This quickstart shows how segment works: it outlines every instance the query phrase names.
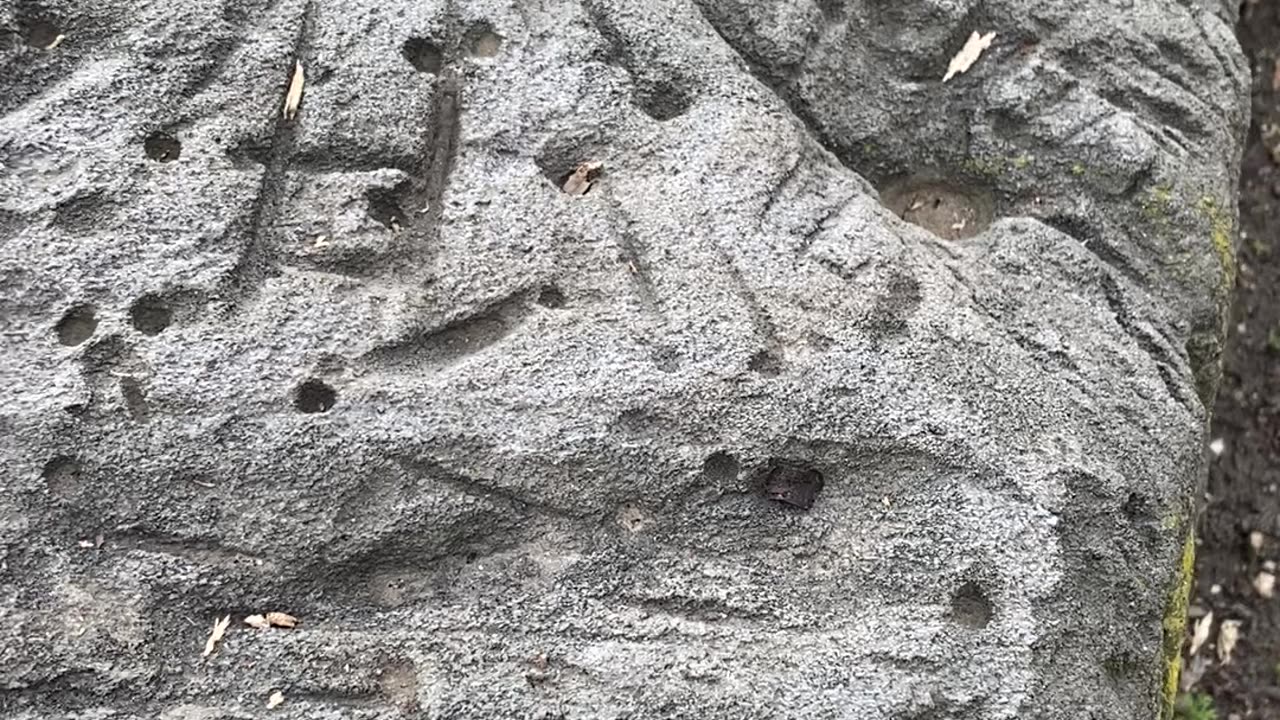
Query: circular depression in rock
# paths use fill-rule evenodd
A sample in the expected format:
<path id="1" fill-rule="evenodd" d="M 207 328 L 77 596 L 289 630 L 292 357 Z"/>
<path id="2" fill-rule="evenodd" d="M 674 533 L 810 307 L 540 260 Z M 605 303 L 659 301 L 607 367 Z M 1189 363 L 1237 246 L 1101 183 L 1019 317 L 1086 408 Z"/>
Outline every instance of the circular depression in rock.
<path id="1" fill-rule="evenodd" d="M 985 628 L 990 622 L 994 614 L 994 606 L 985 590 L 978 583 L 970 581 L 963 584 L 952 594 L 950 619 L 961 626 L 975 630 Z"/>
<path id="2" fill-rule="evenodd" d="M 144 142 L 144 151 L 148 158 L 162 163 L 178 160 L 181 154 L 181 145 L 175 137 L 166 133 L 158 132 L 148 136 Z"/>
<path id="3" fill-rule="evenodd" d="M 332 387 L 320 380 L 311 379 L 302 383 L 295 389 L 293 401 L 296 409 L 303 413 L 310 414 L 327 412 L 335 405 L 337 397 L 336 391 Z"/>
<path id="4" fill-rule="evenodd" d="M 94 307 L 83 303 L 70 308 L 62 317 L 56 325 L 55 330 L 60 344 L 67 346 L 76 346 L 88 340 L 95 333 L 98 322 Z"/>
<path id="5" fill-rule="evenodd" d="M 172 322 L 172 312 L 168 305 L 161 297 L 151 294 L 140 296 L 133 304 L 130 309 L 131 322 L 135 329 L 149 336 L 157 335 L 167 328 Z"/>
<path id="6" fill-rule="evenodd" d="M 414 37 L 405 41 L 401 49 L 402 55 L 417 71 L 434 74 L 439 74 L 443 64 L 443 53 L 440 46 L 428 39 L 420 37 Z"/>
<path id="7" fill-rule="evenodd" d="M 32 47 L 42 49 L 51 49 L 62 34 L 57 26 L 45 19 L 31 23 L 26 30 L 26 43 Z"/>
<path id="8" fill-rule="evenodd" d="M 928 230 L 940 238 L 954 241 L 976 236 L 989 226 L 994 217 L 994 199 L 990 191 L 979 186 L 933 178 L 913 177 L 890 182 L 881 192 L 882 203 L 903 219 Z"/>
<path id="9" fill-rule="evenodd" d="M 488 58 L 496 56 L 500 49 L 503 38 L 487 23 L 480 23 L 470 29 L 466 37 L 467 52 L 473 57 Z"/>

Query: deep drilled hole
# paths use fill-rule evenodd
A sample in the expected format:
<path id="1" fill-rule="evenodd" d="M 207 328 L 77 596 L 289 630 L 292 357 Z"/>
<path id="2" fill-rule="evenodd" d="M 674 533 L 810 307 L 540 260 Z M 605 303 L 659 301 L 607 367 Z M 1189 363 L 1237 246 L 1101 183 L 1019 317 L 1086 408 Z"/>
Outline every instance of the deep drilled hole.
<path id="1" fill-rule="evenodd" d="M 748 369 L 767 377 L 775 377 L 781 374 L 783 366 L 782 360 L 775 352 L 768 350 L 763 350 L 754 354 L 748 361 Z"/>
<path id="2" fill-rule="evenodd" d="M 566 303 L 566 298 L 562 291 L 554 285 L 550 285 L 543 288 L 540 292 L 536 301 L 539 305 L 550 308 L 555 309 L 564 307 Z"/>
<path id="3" fill-rule="evenodd" d="M 55 328 L 60 344 L 67 346 L 73 346 L 81 344 L 90 338 L 94 333 L 98 324 L 94 308 L 90 305 L 77 305 L 68 310 L 59 321 Z"/>
<path id="4" fill-rule="evenodd" d="M 603 160 L 603 143 L 596 135 L 599 130 L 588 133 L 584 130 L 554 137 L 545 143 L 535 155 L 535 162 L 543 174 L 554 187 L 561 190 L 569 178 L 582 163 Z M 599 168 L 595 174 L 601 173 Z"/>
<path id="5" fill-rule="evenodd" d="M 971 581 L 965 583 L 952 595 L 950 619 L 960 625 L 974 629 L 986 628 L 993 616 L 994 608 L 986 593 L 977 583 Z"/>
<path id="6" fill-rule="evenodd" d="M 312 379 L 304 382 L 297 387 L 294 393 L 294 407 L 301 412 L 310 414 L 326 412 L 334 406 L 337 398 L 336 391 L 329 385 L 319 380 Z"/>
<path id="7" fill-rule="evenodd" d="M 806 510 L 812 508 L 826 484 L 822 473 L 806 465 L 789 461 L 772 460 L 769 466 L 763 490 L 764 495 L 769 499 Z"/>
<path id="8" fill-rule="evenodd" d="M 27 28 L 26 41 L 29 46 L 41 49 L 51 49 L 62 35 L 58 27 L 47 21 L 36 21 Z"/>
<path id="9" fill-rule="evenodd" d="M 740 466 L 737 460 L 730 454 L 723 452 L 715 452 L 708 456 L 703 463 L 702 473 L 705 480 L 710 484 L 722 486 L 730 486 L 737 482 L 740 470 Z"/>
<path id="10" fill-rule="evenodd" d="M 407 216 L 400 205 L 397 193 L 393 190 L 380 190 L 372 190 L 367 193 L 368 211 L 369 216 L 380 224 L 394 232 L 398 232 L 407 226 L 408 222 Z"/>
<path id="11" fill-rule="evenodd" d="M 419 72 L 438 74 L 443 66 L 443 52 L 439 46 L 426 38 L 418 37 L 409 38 L 402 46 L 401 51 L 405 59 Z"/>
<path id="12" fill-rule="evenodd" d="M 172 312 L 168 305 L 160 296 L 152 294 L 146 294 L 135 300 L 130 309 L 130 316 L 133 327 L 144 334 L 152 336 L 157 335 L 168 327 L 172 321 Z"/>
<path id="13" fill-rule="evenodd" d="M 181 152 L 181 145 L 175 137 L 165 133 L 157 132 L 148 136 L 144 142 L 144 152 L 150 159 L 160 162 L 170 162 L 179 159 Z"/>

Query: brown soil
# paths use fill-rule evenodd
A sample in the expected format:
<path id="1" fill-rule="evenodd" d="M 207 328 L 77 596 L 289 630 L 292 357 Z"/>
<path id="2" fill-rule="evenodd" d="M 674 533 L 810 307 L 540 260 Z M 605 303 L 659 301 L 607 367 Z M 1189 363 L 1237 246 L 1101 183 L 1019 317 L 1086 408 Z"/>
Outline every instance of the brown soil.
<path id="1" fill-rule="evenodd" d="M 1280 0 L 1246 0 L 1238 34 L 1254 70 L 1253 117 L 1240 186 L 1241 236 L 1239 287 L 1225 362 L 1225 372 L 1214 414 L 1211 449 L 1221 451 L 1212 461 L 1204 511 L 1198 527 L 1201 539 L 1191 620 L 1209 610 L 1214 614 L 1211 635 L 1184 673 L 1184 688 L 1213 698 L 1217 719 L 1280 718 L 1280 596 L 1265 599 L 1254 586 L 1255 577 L 1272 561 L 1280 563 L 1280 244 L 1280 172 L 1268 151 L 1280 142 L 1268 128 L 1280 125 L 1280 72 L 1276 68 L 1280 47 Z M 1228 664 L 1219 659 L 1218 645 L 1223 621 L 1240 621 L 1239 640 Z M 1253 551 L 1249 534 L 1260 531 L 1261 550 Z"/>

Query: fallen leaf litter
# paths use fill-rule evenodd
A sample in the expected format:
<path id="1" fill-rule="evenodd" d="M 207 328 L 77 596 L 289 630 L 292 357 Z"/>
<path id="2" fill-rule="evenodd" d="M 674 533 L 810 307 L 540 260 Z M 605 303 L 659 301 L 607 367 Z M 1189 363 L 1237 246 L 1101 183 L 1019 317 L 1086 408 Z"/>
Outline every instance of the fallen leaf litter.
<path id="1" fill-rule="evenodd" d="M 202 655 L 206 657 L 212 654 L 217 648 L 218 643 L 222 640 L 231 621 L 231 615 L 226 615 L 222 619 L 216 620 L 209 635 Z"/>
<path id="2" fill-rule="evenodd" d="M 965 73 L 975 64 L 985 50 L 989 48 L 996 35 L 994 31 L 984 35 L 974 30 L 964 46 L 951 61 L 942 82 L 946 83 L 956 75 Z"/>
<path id="3" fill-rule="evenodd" d="M 564 193 L 574 196 L 581 196 L 587 192 L 603 167 L 603 163 L 599 161 L 587 161 L 579 164 L 565 181 L 562 187 Z"/>
<path id="4" fill-rule="evenodd" d="M 303 94 L 305 75 L 301 60 L 295 60 L 295 67 L 285 101 L 283 109 L 282 116 L 286 121 L 291 121 L 296 117 Z"/>

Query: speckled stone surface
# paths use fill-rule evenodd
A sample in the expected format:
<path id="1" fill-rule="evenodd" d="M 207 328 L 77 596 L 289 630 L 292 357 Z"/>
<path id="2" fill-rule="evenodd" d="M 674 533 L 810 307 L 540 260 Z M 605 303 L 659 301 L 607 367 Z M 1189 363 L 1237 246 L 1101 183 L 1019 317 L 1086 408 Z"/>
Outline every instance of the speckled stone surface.
<path id="1" fill-rule="evenodd" d="M 1150 0 L 692 1 L 115 0 L 0 3 L 0 716 L 7 718 L 697 718 L 1133 720 L 1159 713 L 1165 619 L 1203 461 L 1204 430 L 1233 263 L 1234 185 L 1247 110 L 1247 72 L 1224 4 Z M 998 35 L 971 70 L 943 84 L 947 64 L 973 30 Z M 562 193 L 561 182 L 587 160 L 604 164 L 586 195 Z M 300 617 L 297 629 L 254 630 L 241 619 L 273 609 Z M 296 117 L 281 114 L 295 62 L 307 78 Z M 233 617 L 217 652 L 201 656 L 215 619 Z"/>

